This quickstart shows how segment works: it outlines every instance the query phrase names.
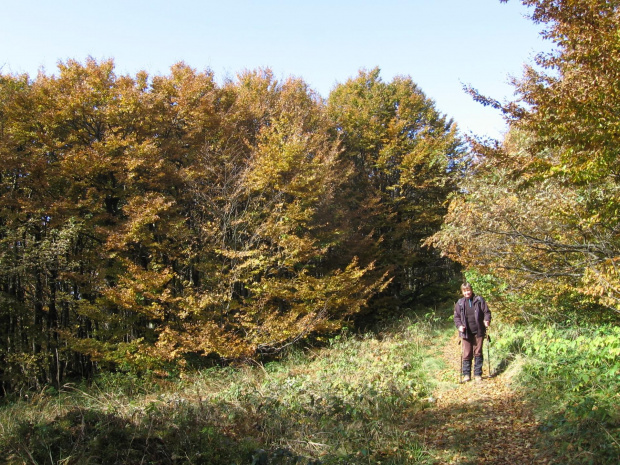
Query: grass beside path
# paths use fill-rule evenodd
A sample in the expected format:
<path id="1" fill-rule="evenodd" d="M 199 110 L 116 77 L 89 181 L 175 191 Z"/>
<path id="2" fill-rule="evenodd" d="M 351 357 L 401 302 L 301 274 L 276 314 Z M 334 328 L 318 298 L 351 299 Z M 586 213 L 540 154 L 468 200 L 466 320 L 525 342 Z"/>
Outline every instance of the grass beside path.
<path id="1" fill-rule="evenodd" d="M 394 328 L 378 334 L 336 336 L 322 348 L 292 351 L 283 360 L 262 365 L 212 369 L 188 375 L 180 380 L 143 379 L 129 374 L 104 375 L 91 386 L 66 385 L 61 392 L 43 391 L 27 401 L 17 401 L 0 406 L 0 464 L 85 464 L 89 463 L 150 464 L 268 465 L 289 464 L 381 464 L 404 465 L 429 463 L 430 456 L 409 427 L 409 419 L 430 406 L 428 398 L 435 387 L 432 374 L 442 368 L 440 359 L 427 358 L 425 347 L 438 331 L 432 317 L 403 320 Z"/>
<path id="2" fill-rule="evenodd" d="M 87 464 L 338 465 L 522 464 L 612 465 L 619 463 L 620 439 L 618 365 L 620 330 L 607 327 L 566 331 L 549 328 L 493 328 L 502 336 L 491 345 L 492 368 L 498 375 L 488 378 L 486 359 L 484 381 L 459 384 L 460 346 L 447 309 L 439 316 L 433 313 L 403 319 L 384 332 L 335 336 L 321 347 L 291 350 L 282 360 L 263 364 L 212 369 L 167 379 L 123 373 L 101 375 L 91 386 L 66 384 L 59 393 L 51 389 L 31 394 L 30 399 L 4 399 L 0 407 L 0 464 Z M 578 364 L 583 367 L 578 377 L 572 368 Z"/>

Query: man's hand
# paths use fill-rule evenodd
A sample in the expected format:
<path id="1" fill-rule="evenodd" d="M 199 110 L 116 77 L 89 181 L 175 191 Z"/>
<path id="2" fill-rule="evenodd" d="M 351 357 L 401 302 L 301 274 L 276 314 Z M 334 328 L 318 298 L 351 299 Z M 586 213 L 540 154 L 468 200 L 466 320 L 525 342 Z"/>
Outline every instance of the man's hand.
<path id="1" fill-rule="evenodd" d="M 486 321 L 485 319 L 484 323 L 486 328 L 487 326 L 487 329 L 490 325 L 490 321 Z"/>
<path id="2" fill-rule="evenodd" d="M 460 332 L 464 333 L 465 331 L 465 326 L 462 325 L 458 327 L 459 332 Z"/>

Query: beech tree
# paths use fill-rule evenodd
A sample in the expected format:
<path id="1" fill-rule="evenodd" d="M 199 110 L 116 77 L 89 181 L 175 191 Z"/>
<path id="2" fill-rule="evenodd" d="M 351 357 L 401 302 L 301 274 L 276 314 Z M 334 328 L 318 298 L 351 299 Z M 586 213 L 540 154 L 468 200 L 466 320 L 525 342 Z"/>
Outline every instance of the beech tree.
<path id="1" fill-rule="evenodd" d="M 241 357 L 263 352 L 273 352 L 309 334 L 335 331 L 360 309 L 383 284 L 383 277 L 364 278 L 373 263 L 361 266 L 349 252 L 345 266 L 340 267 L 331 263 L 331 256 L 337 252 L 340 232 L 332 221 L 334 193 L 344 179 L 338 163 L 338 145 L 327 138 L 328 126 L 321 103 L 302 80 L 291 79 L 281 83 L 275 80 L 269 70 L 240 74 L 237 82 L 227 87 L 231 103 L 222 122 L 220 138 L 202 147 L 200 164 L 204 169 L 191 178 L 194 208 L 190 216 L 198 228 L 199 256 L 192 316 L 179 328 L 167 328 L 158 346 L 162 355 L 169 353 L 171 347 L 203 353 L 215 352 L 225 357 Z"/>
<path id="2" fill-rule="evenodd" d="M 512 128 L 503 144 L 498 146 L 478 145 L 479 161 L 466 176 L 462 187 L 468 190 L 454 199 L 443 231 L 435 236 L 434 241 L 447 255 L 480 272 L 495 276 L 519 306 L 525 298 L 535 301 L 527 310 L 539 314 L 550 314 L 554 308 L 564 313 L 568 310 L 605 308 L 620 311 L 619 237 L 618 132 L 616 128 L 617 120 L 620 47 L 616 38 L 620 23 L 618 1 L 588 0 L 570 1 L 524 0 L 523 4 L 533 7 L 532 19 L 546 27 L 543 35 L 555 44 L 554 52 L 538 56 L 535 66 L 527 67 L 524 76 L 514 82 L 519 100 L 502 104 L 472 91 L 474 97 L 503 111 Z"/>
<path id="3" fill-rule="evenodd" d="M 358 76 L 336 87 L 328 98 L 328 111 L 335 127 L 333 136 L 342 140 L 342 158 L 351 164 L 352 177 L 344 187 L 342 196 L 350 213 L 348 217 L 349 247 L 367 261 L 376 256 L 378 272 L 388 271 L 392 279 L 389 289 L 374 301 L 374 307 L 383 313 L 412 303 L 430 285 L 446 281 L 455 271 L 450 262 L 441 259 L 436 251 L 422 247 L 422 241 L 439 228 L 446 212 L 446 198 L 454 189 L 455 166 L 463 157 L 464 149 L 455 124 L 436 109 L 433 101 L 427 97 L 409 77 L 398 77 L 388 84 L 381 80 L 379 69 L 361 71 Z"/>

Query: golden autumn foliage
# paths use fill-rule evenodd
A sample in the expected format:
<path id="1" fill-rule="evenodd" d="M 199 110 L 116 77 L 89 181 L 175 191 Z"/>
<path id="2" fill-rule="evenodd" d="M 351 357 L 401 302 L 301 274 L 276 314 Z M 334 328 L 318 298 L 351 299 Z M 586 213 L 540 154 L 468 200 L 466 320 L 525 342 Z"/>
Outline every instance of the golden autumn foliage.
<path id="1" fill-rule="evenodd" d="M 51 382 L 59 383 L 70 374 L 87 375 L 102 368 L 154 368 L 203 356 L 238 359 L 276 352 L 301 338 L 333 332 L 370 307 L 369 302 L 403 277 L 384 255 L 407 243 L 409 262 L 418 256 L 419 240 L 437 228 L 444 197 L 451 188 L 445 180 L 447 161 L 458 144 L 456 133 L 409 79 L 382 86 L 394 94 L 387 103 L 400 111 L 387 119 L 378 153 L 364 140 L 362 150 L 388 184 L 365 187 L 375 182 L 371 171 L 360 171 L 351 150 L 353 137 L 339 132 L 346 122 L 333 111 L 347 102 L 327 104 L 300 79 L 276 80 L 269 70 L 248 71 L 219 86 L 210 72 L 199 72 L 183 64 L 174 65 L 167 76 L 118 76 L 111 61 L 69 62 L 59 64 L 57 75 L 0 76 L 0 335 L 0 360 L 12 362 L 0 371 L 5 389 Z M 383 118 L 381 109 L 369 100 L 360 104 L 369 119 Z M 404 239 L 387 240 L 397 229 Z M 370 212 L 367 227 L 359 222 Z"/>
<path id="2" fill-rule="evenodd" d="M 524 316 L 549 315 L 563 320 L 571 314 L 594 314 L 604 318 L 604 309 L 620 312 L 620 272 L 617 266 L 620 255 L 620 199 L 617 109 L 620 105 L 618 90 L 620 54 L 618 31 L 620 24 L 620 2 L 597 0 L 523 0 L 523 4 L 532 7 L 532 19 L 545 26 L 544 36 L 555 44 L 554 50 L 537 58 L 537 67 L 527 67 L 524 76 L 514 82 L 518 97 L 516 102 L 500 104 L 473 92 L 474 97 L 503 111 L 512 127 L 501 145 L 475 144 L 478 156 L 461 182 L 461 193 L 454 196 L 442 231 L 428 241 L 441 248 L 444 254 L 460 262 L 479 276 L 486 275 L 488 290 L 507 295 L 510 313 Z"/>
<path id="3" fill-rule="evenodd" d="M 386 293 L 372 303 L 376 311 L 389 313 L 402 306 L 415 305 L 415 300 L 428 288 L 443 281 L 455 271 L 450 262 L 442 259 L 436 251 L 421 246 L 423 240 L 440 228 L 446 211 L 446 198 L 455 188 L 455 167 L 463 156 L 464 150 L 454 123 L 436 110 L 431 99 L 425 96 L 409 77 L 397 77 L 389 84 L 381 80 L 378 68 L 368 71 L 360 71 L 359 75 L 334 89 L 328 98 L 328 113 L 334 124 L 336 133 L 342 140 L 342 157 L 352 164 L 352 174 L 346 186 L 348 208 L 354 212 L 347 220 L 351 226 L 350 246 L 361 257 L 369 254 L 375 258 L 378 270 L 389 270 L 393 278 Z"/>

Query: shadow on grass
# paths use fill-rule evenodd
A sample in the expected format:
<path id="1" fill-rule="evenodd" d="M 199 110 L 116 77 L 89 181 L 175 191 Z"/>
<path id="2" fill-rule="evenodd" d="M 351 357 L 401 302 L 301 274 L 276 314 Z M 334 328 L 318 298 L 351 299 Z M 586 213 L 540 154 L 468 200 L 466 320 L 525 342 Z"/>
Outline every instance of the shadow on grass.
<path id="1" fill-rule="evenodd" d="M 207 420 L 201 419 L 199 410 L 183 409 L 183 418 L 178 417 L 173 425 L 164 421 L 161 415 L 147 415 L 138 423 L 114 414 L 93 410 L 75 409 L 57 418 L 52 422 L 34 425 L 27 423 L 20 424 L 9 440 L 9 449 L 0 454 L 0 462 L 8 464 L 28 463 L 45 464 L 85 464 L 89 463 L 112 464 L 174 464 L 183 463 L 206 464 L 251 464 L 251 451 L 257 447 L 251 440 L 237 439 L 220 431 Z"/>
<path id="2" fill-rule="evenodd" d="M 442 463 L 457 463 L 461 465 L 488 464 L 516 464 L 561 463 L 550 461 L 548 456 L 543 457 L 543 453 L 537 451 L 534 439 L 538 433 L 537 427 L 527 419 L 521 417 L 519 413 L 508 410 L 499 410 L 498 405 L 488 406 L 483 399 L 474 401 L 463 401 L 463 403 L 443 408 L 434 408 L 415 418 L 421 423 L 414 428 L 417 432 L 425 436 L 425 444 L 433 456 Z M 502 405 L 503 409 L 508 406 Z"/>
<path id="3" fill-rule="evenodd" d="M 462 465 L 486 464 L 503 465 L 523 464 L 572 465 L 617 465 L 620 461 L 620 449 L 617 441 L 611 436 L 614 430 L 617 438 L 620 425 L 609 422 L 604 426 L 601 421 L 582 422 L 568 426 L 566 417 L 555 415 L 534 419 L 527 409 L 521 411 L 525 398 L 518 398 L 504 403 L 495 401 L 492 405 L 487 405 L 485 399 L 464 401 L 456 406 L 430 409 L 414 417 L 415 424 L 411 430 L 424 437 L 423 444 L 439 463 L 452 463 Z M 470 395 L 462 392 L 465 397 Z"/>
<path id="4" fill-rule="evenodd" d="M 515 355 L 511 353 L 506 357 L 501 359 L 499 363 L 498 363 L 492 371 L 491 376 L 491 377 L 495 377 L 500 375 L 506 371 L 506 370 L 515 359 Z"/>
<path id="5" fill-rule="evenodd" d="M 511 341 L 509 345 L 502 350 L 503 355 L 499 362 L 495 364 L 495 366 L 492 372 L 492 377 L 500 375 L 506 371 L 511 364 L 511 363 L 515 361 L 517 354 L 523 353 L 523 348 L 524 342 L 523 338 L 518 337 Z M 493 355 L 493 346 L 489 347 L 491 351 L 490 354 Z"/>
<path id="6" fill-rule="evenodd" d="M 149 464 L 270 465 L 367 464 L 376 463 L 373 457 L 381 457 L 382 463 L 398 465 L 427 463 L 424 454 L 420 452 L 416 438 L 409 435 L 397 425 L 370 417 L 362 403 L 347 403 L 335 397 L 325 400 L 323 407 L 306 405 L 289 408 L 276 399 L 235 406 L 205 402 L 162 403 L 137 410 L 132 416 L 105 412 L 91 408 L 76 408 L 57 417 L 52 421 L 35 424 L 23 422 L 14 428 L 10 437 L 5 436 L 2 442 L 5 448 L 0 454 L 0 463 L 13 464 L 31 463 L 36 464 Z M 303 442 L 308 447 L 322 447 L 311 454 L 304 452 L 303 448 L 294 450 L 287 445 Z M 380 404 L 383 410 L 389 400 L 373 399 Z"/>

